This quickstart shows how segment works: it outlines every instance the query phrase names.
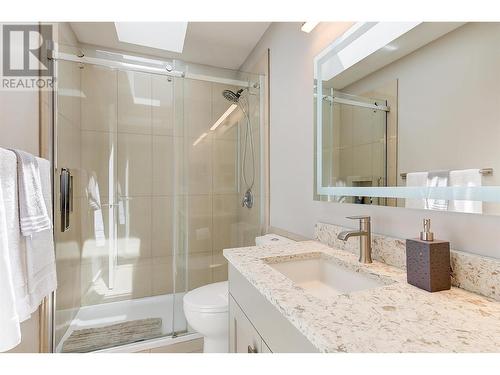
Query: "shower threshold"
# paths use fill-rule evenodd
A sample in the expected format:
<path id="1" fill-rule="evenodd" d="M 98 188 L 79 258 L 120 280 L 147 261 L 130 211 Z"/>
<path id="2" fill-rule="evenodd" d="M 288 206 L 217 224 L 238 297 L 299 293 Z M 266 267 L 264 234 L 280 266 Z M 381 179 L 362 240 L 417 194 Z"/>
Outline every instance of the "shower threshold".
<path id="1" fill-rule="evenodd" d="M 101 349 L 97 348 L 92 352 L 135 352 L 195 339 L 202 336 L 187 328 L 182 303 L 183 293 L 155 296 L 81 307 L 64 335 L 57 346 L 56 352 L 62 352 L 64 344 L 74 332 L 84 329 L 105 327 L 120 323 L 153 318 L 160 318 L 162 323 L 161 330 L 161 336 L 150 339 L 137 341 Z"/>

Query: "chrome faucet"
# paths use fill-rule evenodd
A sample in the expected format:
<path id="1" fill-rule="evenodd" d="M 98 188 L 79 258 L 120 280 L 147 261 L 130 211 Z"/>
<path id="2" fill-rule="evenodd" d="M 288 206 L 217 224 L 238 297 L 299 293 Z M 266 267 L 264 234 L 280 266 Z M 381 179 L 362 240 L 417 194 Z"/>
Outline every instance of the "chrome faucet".
<path id="1" fill-rule="evenodd" d="M 355 230 L 343 231 L 338 234 L 338 239 L 346 241 L 351 237 L 358 236 L 360 239 L 360 249 L 359 262 L 364 263 L 372 263 L 371 253 L 372 249 L 371 244 L 371 220 L 369 216 L 351 216 L 347 219 L 359 220 L 359 230 Z"/>

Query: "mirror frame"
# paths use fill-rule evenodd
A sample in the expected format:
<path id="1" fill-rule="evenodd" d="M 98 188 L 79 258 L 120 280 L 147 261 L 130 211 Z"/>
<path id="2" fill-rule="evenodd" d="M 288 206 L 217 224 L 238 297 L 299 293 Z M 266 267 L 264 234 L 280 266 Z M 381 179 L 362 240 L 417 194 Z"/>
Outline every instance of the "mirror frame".
<path id="1" fill-rule="evenodd" d="M 314 94 L 321 99 L 323 93 L 323 82 L 321 78 L 324 72 L 323 65 L 328 61 L 327 69 L 332 78 L 393 41 L 422 23 L 423 22 L 360 22 L 355 24 L 318 54 L 314 59 L 314 77 L 315 85 Z M 323 186 L 322 165 L 322 100 L 317 100 L 314 110 L 316 115 L 315 129 L 316 133 L 315 140 L 315 196 L 331 198 L 332 197 L 347 196 L 351 197 L 360 196 L 383 198 L 418 199 L 424 199 L 469 200 L 487 202 L 500 202 L 500 186 L 452 187 L 408 187 L 404 186 L 384 187 L 343 187 Z"/>

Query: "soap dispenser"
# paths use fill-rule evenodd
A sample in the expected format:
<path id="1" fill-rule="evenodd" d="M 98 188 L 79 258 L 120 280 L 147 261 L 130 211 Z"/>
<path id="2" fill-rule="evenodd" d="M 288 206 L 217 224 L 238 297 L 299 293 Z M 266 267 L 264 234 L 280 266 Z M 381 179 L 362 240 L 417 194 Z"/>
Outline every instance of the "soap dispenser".
<path id="1" fill-rule="evenodd" d="M 407 283 L 430 292 L 434 292 L 451 289 L 450 245 L 448 241 L 434 240 L 434 235 L 431 230 L 431 223 L 430 219 L 423 219 L 423 230 L 420 234 L 420 239 L 406 239 L 406 246 Z"/>

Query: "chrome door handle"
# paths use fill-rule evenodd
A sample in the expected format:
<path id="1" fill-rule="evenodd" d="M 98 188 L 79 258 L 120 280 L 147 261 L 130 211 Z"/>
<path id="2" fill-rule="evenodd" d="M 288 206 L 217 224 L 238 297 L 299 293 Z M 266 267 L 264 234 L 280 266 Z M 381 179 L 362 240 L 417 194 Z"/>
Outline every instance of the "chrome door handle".
<path id="1" fill-rule="evenodd" d="M 72 209 L 72 196 L 72 181 L 70 171 L 66 168 L 62 168 L 60 175 L 60 210 L 61 214 L 60 218 L 61 222 L 61 232 L 66 232 L 70 227 L 70 212 Z"/>

